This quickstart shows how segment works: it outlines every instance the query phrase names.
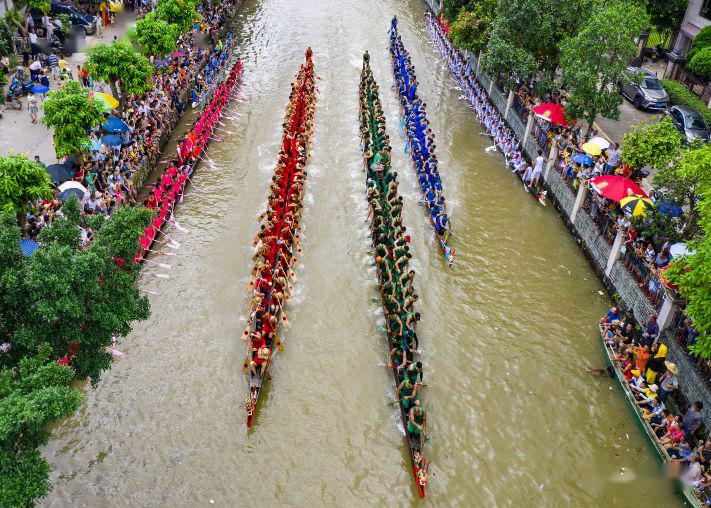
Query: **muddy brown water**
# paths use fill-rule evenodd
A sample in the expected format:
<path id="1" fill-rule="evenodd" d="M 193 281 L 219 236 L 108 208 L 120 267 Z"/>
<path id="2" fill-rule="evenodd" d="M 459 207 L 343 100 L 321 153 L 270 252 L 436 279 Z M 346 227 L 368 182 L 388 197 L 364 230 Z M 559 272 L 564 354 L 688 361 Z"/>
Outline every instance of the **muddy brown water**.
<path id="1" fill-rule="evenodd" d="M 117 361 L 75 416 L 57 425 L 44 453 L 53 465 L 54 490 L 42 503 L 48 506 L 208 506 L 211 498 L 217 506 L 627 506 L 644 501 L 647 506 L 679 506 L 613 381 L 584 374 L 584 366 L 604 364 L 594 324 L 610 304 L 587 262 L 552 208 L 538 205 L 503 165 L 500 155 L 483 151 L 490 144 L 465 104 L 426 34 L 420 0 L 338 2 L 322 0 L 246 0 L 234 21 L 245 63 L 245 102 L 229 105 L 223 139 L 208 149 L 215 167 L 201 166 L 176 217 L 189 232 L 168 231 L 183 245 L 176 256 L 152 259 L 174 264 L 168 280 L 154 277 L 162 269 L 146 264 L 142 286 L 151 292 L 152 316 L 119 344 L 127 357 Z M 404 220 L 412 235 L 421 322 L 418 332 L 427 385 L 425 398 L 430 436 L 425 451 L 433 463 L 427 501 L 416 501 L 398 413 L 392 405 L 394 385 L 386 365 L 386 350 L 369 246 L 361 152 L 359 148 L 357 95 L 361 55 L 367 48 L 379 84 L 405 203 Z M 290 85 L 308 45 L 312 46 L 320 90 L 303 220 L 304 255 L 284 337 L 285 351 L 277 355 L 252 433 L 245 430 L 246 380 L 241 370 L 245 349 L 240 337 L 245 321 L 252 241 L 274 167 Z M 421 207 L 413 171 L 405 155 L 387 46 L 390 16 L 398 15 L 403 41 L 411 54 L 435 134 L 445 192 L 451 211 L 457 262 L 447 269 Z"/>

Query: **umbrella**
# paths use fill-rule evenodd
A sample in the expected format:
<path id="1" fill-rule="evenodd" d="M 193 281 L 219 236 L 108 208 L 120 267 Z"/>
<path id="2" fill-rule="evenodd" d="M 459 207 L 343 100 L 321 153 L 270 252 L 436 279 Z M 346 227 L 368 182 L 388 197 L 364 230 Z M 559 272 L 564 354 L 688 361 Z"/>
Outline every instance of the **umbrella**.
<path id="1" fill-rule="evenodd" d="M 87 193 L 88 192 L 86 188 L 80 183 L 75 181 L 68 181 L 61 184 L 58 188 L 60 192 L 62 192 L 69 189 L 75 189 L 79 190 L 83 193 Z"/>
<path id="2" fill-rule="evenodd" d="M 46 171 L 50 176 L 55 184 L 59 185 L 71 179 L 74 174 L 65 164 L 54 164 L 47 167 Z"/>
<path id="3" fill-rule="evenodd" d="M 584 166 L 591 166 L 595 165 L 593 159 L 589 156 L 583 153 L 580 153 L 572 157 L 573 162 L 580 164 Z"/>
<path id="4" fill-rule="evenodd" d="M 107 135 L 102 136 L 101 141 L 104 145 L 117 147 L 122 145 L 123 143 L 122 139 L 118 136 L 114 134 L 107 134 Z"/>
<path id="5" fill-rule="evenodd" d="M 111 110 L 117 107 L 119 103 L 115 98 L 108 94 L 100 92 L 92 92 L 88 95 L 96 101 L 103 104 L 110 110 Z"/>
<path id="6" fill-rule="evenodd" d="M 114 117 L 109 117 L 106 122 L 106 123 L 101 126 L 102 129 L 108 132 L 115 133 L 123 133 L 129 131 L 129 126 L 122 120 L 118 118 Z"/>
<path id="7" fill-rule="evenodd" d="M 169 65 L 169 63 L 167 61 L 163 60 L 158 60 L 156 61 L 155 62 L 155 66 L 158 67 L 164 67 Z"/>
<path id="8" fill-rule="evenodd" d="M 23 239 L 25 238 L 19 240 L 19 246 L 22 254 L 28 257 L 30 256 L 38 249 L 39 245 L 36 241 L 29 239 Z"/>
<path id="9" fill-rule="evenodd" d="M 582 148 L 585 153 L 591 156 L 596 156 L 600 155 L 602 151 L 600 147 L 596 144 L 588 142 L 582 145 Z"/>
<path id="10" fill-rule="evenodd" d="M 549 122 L 563 125 L 564 127 L 567 126 L 567 121 L 565 117 L 563 105 L 559 104 L 551 103 L 546 103 L 533 108 L 534 113 L 540 118 Z"/>
<path id="11" fill-rule="evenodd" d="M 669 247 L 669 252 L 673 258 L 684 255 L 690 254 L 694 254 L 696 252 L 689 249 L 685 244 L 680 242 L 674 244 Z"/>
<path id="12" fill-rule="evenodd" d="M 50 88 L 44 85 L 34 84 L 31 90 L 32 93 L 39 93 L 43 94 L 49 92 Z"/>
<path id="13" fill-rule="evenodd" d="M 648 198 L 637 194 L 622 198 L 620 201 L 621 208 L 634 217 L 644 215 L 646 212 L 647 207 L 653 207 L 654 203 Z"/>
<path id="14" fill-rule="evenodd" d="M 41 69 L 41 63 L 38 61 L 34 61 L 31 65 L 30 63 L 29 69 L 32 70 L 36 71 Z"/>
<path id="15" fill-rule="evenodd" d="M 75 188 L 70 188 L 63 191 L 59 194 L 59 199 L 62 201 L 67 201 L 71 196 L 76 196 L 79 201 L 86 194 L 79 189 Z"/>
<path id="16" fill-rule="evenodd" d="M 91 152 L 92 151 L 100 151 L 102 147 L 101 141 L 97 139 L 92 139 L 89 147 Z"/>
<path id="17" fill-rule="evenodd" d="M 593 177 L 590 182 L 594 190 L 604 197 L 620 203 L 623 198 L 636 194 L 644 197 L 648 197 L 646 192 L 638 185 L 630 179 L 619 175 L 602 175 Z"/>
<path id="18" fill-rule="evenodd" d="M 611 146 L 611 143 L 607 140 L 606 139 L 599 136 L 595 136 L 587 142 L 598 146 L 601 150 L 605 150 Z"/>
<path id="19" fill-rule="evenodd" d="M 65 59 L 59 59 L 58 62 L 58 66 L 63 69 L 63 68 L 67 67 L 68 63 Z"/>
<path id="20" fill-rule="evenodd" d="M 657 202 L 657 208 L 659 212 L 669 217 L 674 218 L 682 217 L 684 214 L 682 208 L 677 204 L 668 198 L 663 198 Z"/>
<path id="21" fill-rule="evenodd" d="M 174 51 L 170 56 L 173 58 L 183 57 L 187 55 L 183 52 L 179 51 Z"/>

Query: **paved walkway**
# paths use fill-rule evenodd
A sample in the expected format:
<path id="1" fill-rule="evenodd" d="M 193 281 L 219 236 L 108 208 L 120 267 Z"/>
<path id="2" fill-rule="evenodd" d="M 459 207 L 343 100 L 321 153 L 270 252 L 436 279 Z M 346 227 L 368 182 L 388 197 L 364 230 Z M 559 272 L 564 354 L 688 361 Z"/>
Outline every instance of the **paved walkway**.
<path id="1" fill-rule="evenodd" d="M 52 131 L 40 123 L 32 124 L 27 108 L 27 102 L 25 97 L 22 110 L 4 109 L 0 121 L 0 156 L 5 155 L 11 151 L 24 154 L 31 158 L 38 154 L 42 161 L 49 165 L 58 161 L 54 150 L 52 138 Z M 83 64 L 87 57 L 86 53 L 88 49 L 101 42 L 111 42 L 115 36 L 121 36 L 125 31 L 125 26 L 111 25 L 103 30 L 101 35 L 87 37 L 79 51 L 66 59 L 74 74 L 76 74 L 76 67 Z M 58 88 L 60 83 L 51 78 L 50 85 L 52 89 Z M 29 77 L 29 70 L 25 68 L 25 72 Z M 40 108 L 40 119 L 43 113 Z"/>

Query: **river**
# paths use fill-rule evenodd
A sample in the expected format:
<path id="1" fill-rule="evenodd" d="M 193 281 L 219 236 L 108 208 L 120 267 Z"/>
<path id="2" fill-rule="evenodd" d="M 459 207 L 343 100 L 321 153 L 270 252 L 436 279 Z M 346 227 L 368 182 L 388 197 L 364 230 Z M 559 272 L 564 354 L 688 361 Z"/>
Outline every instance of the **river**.
<path id="1" fill-rule="evenodd" d="M 176 217 L 189 232 L 170 232 L 182 245 L 177 256 L 159 259 L 174 264 L 168 280 L 153 276 L 162 269 L 146 264 L 142 287 L 151 292 L 152 316 L 118 345 L 127 355 L 116 362 L 74 417 L 58 424 L 44 453 L 53 465 L 54 490 L 42 503 L 47 506 L 208 506 L 324 506 L 630 506 L 645 498 L 648 506 L 679 506 L 613 381 L 585 374 L 584 367 L 604 364 L 594 324 L 610 305 L 589 265 L 552 207 L 539 206 L 504 166 L 500 155 L 483 151 L 490 143 L 465 105 L 425 30 L 421 0 L 362 0 L 354 3 L 319 0 L 246 0 L 234 21 L 245 63 L 245 101 L 228 107 L 224 139 L 208 149 L 215 167 L 201 166 Z M 370 50 L 374 74 L 379 83 L 404 201 L 404 221 L 411 233 L 422 321 L 418 329 L 427 385 L 425 396 L 430 437 L 424 450 L 433 463 L 427 501 L 414 501 L 414 488 L 394 400 L 392 375 L 385 367 L 387 354 L 369 249 L 365 188 L 358 134 L 358 81 L 363 50 Z M 246 380 L 241 370 L 246 347 L 239 338 L 245 322 L 252 241 L 274 167 L 290 85 L 308 45 L 312 46 L 320 90 L 303 220 L 303 259 L 284 337 L 285 350 L 275 358 L 270 384 L 249 434 L 245 427 Z M 444 187 L 451 211 L 456 264 L 447 269 L 420 206 L 413 170 L 404 154 L 387 45 L 390 16 L 397 14 L 404 43 L 411 54 L 435 134 Z"/>

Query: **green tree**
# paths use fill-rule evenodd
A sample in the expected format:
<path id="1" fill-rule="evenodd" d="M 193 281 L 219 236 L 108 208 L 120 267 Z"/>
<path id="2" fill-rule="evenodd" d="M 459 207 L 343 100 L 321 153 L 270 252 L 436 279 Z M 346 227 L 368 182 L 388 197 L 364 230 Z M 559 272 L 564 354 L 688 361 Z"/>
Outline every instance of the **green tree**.
<path id="1" fill-rule="evenodd" d="M 467 0 L 442 0 L 442 12 L 445 18 L 450 21 L 455 19 L 462 10 L 470 10 L 473 3 L 477 3 L 475 1 Z"/>
<path id="2" fill-rule="evenodd" d="M 180 29 L 177 25 L 169 23 L 156 17 L 154 12 L 149 12 L 143 19 L 136 21 L 136 39 L 140 45 L 144 48 L 147 54 L 161 56 L 168 54 L 174 51 L 176 47 L 177 40 L 180 35 Z"/>
<path id="3" fill-rule="evenodd" d="M 83 400 L 82 392 L 70 386 L 75 375 L 73 369 L 65 365 L 59 365 L 51 356 L 52 348 L 43 344 L 36 352 L 21 359 L 15 368 L 4 367 L 0 371 L 0 506 L 30 506 L 38 499 L 46 495 L 52 489 L 48 476 L 50 468 L 38 449 L 49 440 L 47 425 L 55 420 L 68 417 L 79 408 Z"/>
<path id="4" fill-rule="evenodd" d="M 153 74 L 153 67 L 146 57 L 134 51 L 131 45 L 124 41 L 116 41 L 111 44 L 98 44 L 88 50 L 88 59 L 85 66 L 92 77 L 97 80 L 108 82 L 111 88 L 113 96 L 119 99 L 121 110 L 131 94 L 141 94 L 151 89 L 152 86 L 150 80 Z"/>
<path id="5" fill-rule="evenodd" d="M 50 92 L 42 107 L 44 112 L 42 123 L 49 127 L 54 129 L 54 145 L 57 158 L 78 154 L 85 150 L 88 140 L 88 134 L 90 130 L 102 124 L 104 120 L 103 108 L 99 103 L 88 97 L 85 89 L 76 81 L 69 81 L 58 90 Z"/>
<path id="6" fill-rule="evenodd" d="M 700 335 L 692 351 L 707 359 L 711 358 L 711 147 L 703 147 L 685 152 L 678 166 L 679 176 L 695 183 L 698 195 L 696 203 L 691 205 L 697 215 L 702 234 L 688 244 L 695 253 L 674 261 L 668 271 L 671 281 L 678 285 L 681 296 L 688 302 L 684 312 L 693 320 L 693 326 Z"/>
<path id="7" fill-rule="evenodd" d="M 678 130 L 673 124 L 668 116 L 661 121 L 653 120 L 635 126 L 623 136 L 622 151 L 622 160 L 633 169 L 641 169 L 647 166 L 657 169 L 664 168 L 679 157 L 683 147 L 682 138 Z"/>
<path id="8" fill-rule="evenodd" d="M 40 198 L 51 198 L 52 194 L 51 179 L 42 166 L 22 155 L 11 154 L 0 158 L 0 210 L 17 215 L 23 213 L 28 209 L 28 205 Z"/>
<path id="9" fill-rule="evenodd" d="M 688 5 L 688 0 L 646 0 L 645 4 L 646 10 L 650 17 L 651 24 L 660 31 L 675 30 L 680 27 Z"/>
<path id="10" fill-rule="evenodd" d="M 476 53 L 483 49 L 488 42 L 496 8 L 497 0 L 481 0 L 476 2 L 472 2 L 471 10 L 462 9 L 456 17 L 451 27 L 450 37 L 453 43 L 458 46 Z"/>
<path id="11" fill-rule="evenodd" d="M 191 27 L 198 16 L 197 11 L 197 0 L 158 0 L 154 11 L 157 18 L 179 27 L 180 33 L 186 33 Z"/>
<path id="12" fill-rule="evenodd" d="M 578 35 L 569 38 L 561 44 L 561 66 L 563 73 L 564 87 L 569 93 L 566 105 L 566 113 L 572 118 L 584 118 L 587 122 L 589 132 L 595 119 L 600 115 L 617 120 L 622 97 L 617 90 L 617 84 L 624 74 L 629 59 L 635 55 L 637 49 L 633 39 L 649 25 L 649 19 L 643 8 L 618 0 L 608 2 L 592 13 L 587 22 Z"/>
<path id="13" fill-rule="evenodd" d="M 92 383 L 98 382 L 101 371 L 109 367 L 113 357 L 105 349 L 112 344 L 112 337 L 122 337 L 130 333 L 132 321 L 146 319 L 150 313 L 148 299 L 140 293 L 137 285 L 138 267 L 132 260 L 139 247 L 138 238 L 151 219 L 151 212 L 143 207 L 127 207 L 116 210 L 108 220 L 93 222 L 95 240 L 82 249 L 79 242 L 79 205 L 73 197 L 63 205 L 64 217 L 56 220 L 42 231 L 40 238 L 42 245 L 31 257 L 18 256 L 17 227 L 0 233 L 0 241 L 9 242 L 0 249 L 0 325 L 11 331 L 12 359 L 28 354 L 41 343 L 48 342 L 56 358 L 68 356 L 79 378 L 92 377 Z M 8 221 L 0 222 L 2 228 L 11 227 Z"/>
<path id="14" fill-rule="evenodd" d="M 485 70 L 491 74 L 497 75 L 509 80 L 519 80 L 528 81 L 534 77 L 544 77 L 550 83 L 556 75 L 560 59 L 559 42 L 577 33 L 581 23 L 592 10 L 593 0 L 499 0 L 491 32 L 482 63 Z"/>

